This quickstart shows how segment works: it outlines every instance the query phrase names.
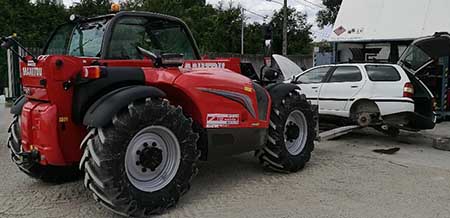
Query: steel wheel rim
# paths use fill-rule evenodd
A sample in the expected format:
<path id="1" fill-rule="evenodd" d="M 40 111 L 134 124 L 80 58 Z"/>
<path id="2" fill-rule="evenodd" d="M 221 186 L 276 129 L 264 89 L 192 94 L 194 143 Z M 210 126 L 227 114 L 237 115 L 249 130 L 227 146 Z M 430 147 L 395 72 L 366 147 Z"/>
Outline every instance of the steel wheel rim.
<path id="1" fill-rule="evenodd" d="M 306 118 L 304 114 L 300 111 L 299 110 L 295 110 L 290 113 L 288 117 L 284 126 L 284 130 L 285 145 L 288 152 L 292 155 L 296 155 L 300 154 L 303 150 L 305 148 L 308 134 L 308 128 Z M 298 127 L 298 136 L 293 139 L 288 138 L 288 132 L 291 125 L 294 125 Z"/>
<path id="2" fill-rule="evenodd" d="M 125 167 L 127 176 L 130 182 L 139 190 L 147 192 L 154 192 L 162 189 L 170 183 L 176 175 L 181 161 L 181 152 L 178 140 L 171 130 L 162 126 L 149 126 L 139 131 L 133 138 L 128 145 L 125 157 Z M 148 149 L 159 149 L 161 156 L 161 162 L 155 169 L 148 168 L 145 164 L 141 162 L 143 158 L 149 156 L 143 156 L 143 153 L 148 153 Z M 154 155 L 151 157 L 158 156 L 159 158 L 159 155 Z M 144 172 L 143 168 L 147 169 Z M 146 161 L 149 158 L 145 158 Z"/>

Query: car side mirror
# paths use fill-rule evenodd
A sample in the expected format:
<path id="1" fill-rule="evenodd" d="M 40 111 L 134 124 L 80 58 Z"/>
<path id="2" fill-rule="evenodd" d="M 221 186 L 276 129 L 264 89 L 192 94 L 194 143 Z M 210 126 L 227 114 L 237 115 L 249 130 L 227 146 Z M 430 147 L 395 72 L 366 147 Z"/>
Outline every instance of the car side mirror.
<path id="1" fill-rule="evenodd" d="M 292 81 L 290 82 L 293 84 L 302 84 L 302 82 L 298 80 L 300 79 L 297 77 L 293 77 Z"/>

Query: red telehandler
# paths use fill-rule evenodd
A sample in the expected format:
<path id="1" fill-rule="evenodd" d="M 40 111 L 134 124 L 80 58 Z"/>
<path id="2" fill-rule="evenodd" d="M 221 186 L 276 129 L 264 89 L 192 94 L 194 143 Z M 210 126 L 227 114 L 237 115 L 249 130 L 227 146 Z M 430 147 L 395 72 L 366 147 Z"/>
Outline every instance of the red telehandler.
<path id="1" fill-rule="evenodd" d="M 41 56 L 35 56 L 30 53 L 21 57 L 14 48 L 21 61 L 21 81 L 24 95 L 16 100 L 11 110 L 14 118 L 9 129 L 10 135 L 8 142 L 13 162 L 29 176 L 49 182 L 64 182 L 84 175 L 84 184 L 93 194 L 96 200 L 114 212 L 125 216 L 140 217 L 162 212 L 177 203 L 178 199 L 189 189 L 191 180 L 197 172 L 197 162 L 222 156 L 254 151 L 261 164 L 267 168 L 286 173 L 300 171 L 309 160 L 314 147 L 316 113 L 296 85 L 280 82 L 276 79 L 280 73 L 276 67 L 267 67 L 258 80 L 254 81 L 243 75 L 243 69 L 239 59 L 202 60 L 195 42 L 189 29 L 180 19 L 164 15 L 145 12 L 119 12 L 89 19 L 73 15 L 68 23 L 59 26 L 51 36 Z M 2 47 L 8 49 L 18 46 L 23 48 L 14 37 L 3 37 Z"/>

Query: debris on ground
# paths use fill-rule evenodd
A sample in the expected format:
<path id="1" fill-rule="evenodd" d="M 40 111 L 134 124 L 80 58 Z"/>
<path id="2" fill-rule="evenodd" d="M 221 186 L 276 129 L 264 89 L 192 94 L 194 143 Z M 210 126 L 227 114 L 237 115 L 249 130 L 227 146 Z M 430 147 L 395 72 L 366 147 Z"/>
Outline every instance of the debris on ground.
<path id="1" fill-rule="evenodd" d="M 450 151 L 450 138 L 437 138 L 433 139 L 433 148 L 446 151 Z"/>
<path id="2" fill-rule="evenodd" d="M 392 148 L 386 149 L 374 149 L 373 152 L 384 154 L 388 154 L 390 155 L 394 154 L 400 150 L 400 148 L 396 147 Z"/>

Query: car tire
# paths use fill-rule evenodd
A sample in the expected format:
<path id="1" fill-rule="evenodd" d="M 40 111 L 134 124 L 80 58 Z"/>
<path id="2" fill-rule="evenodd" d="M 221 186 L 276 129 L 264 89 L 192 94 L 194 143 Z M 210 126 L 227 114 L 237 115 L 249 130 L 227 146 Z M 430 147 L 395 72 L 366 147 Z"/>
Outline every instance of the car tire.
<path id="1" fill-rule="evenodd" d="M 129 217 L 141 217 L 160 213 L 176 204 L 181 196 L 189 190 L 191 179 L 198 173 L 197 164 L 200 153 L 197 147 L 198 134 L 194 133 L 192 126 L 192 120 L 184 115 L 181 107 L 175 107 L 169 104 L 167 100 L 147 98 L 141 101 L 135 101 L 115 115 L 111 123 L 103 128 L 92 128 L 82 143 L 84 154 L 80 166 L 85 172 L 85 185 L 93 194 L 95 199 L 107 208 L 118 214 Z"/>
<path id="2" fill-rule="evenodd" d="M 270 126 L 268 132 L 268 140 L 266 145 L 263 149 L 256 151 L 256 155 L 260 162 L 264 167 L 278 172 L 289 173 L 296 172 L 302 169 L 311 157 L 311 153 L 314 148 L 314 141 L 316 134 L 315 130 L 316 124 L 315 117 L 312 107 L 309 103 L 304 95 L 300 95 L 296 90 L 294 90 L 282 99 L 281 103 L 273 105 L 270 117 Z"/>

